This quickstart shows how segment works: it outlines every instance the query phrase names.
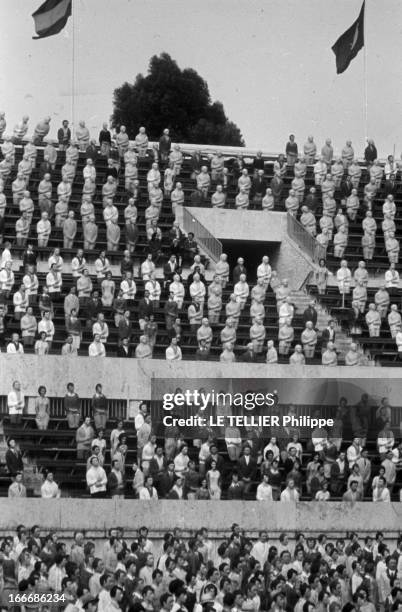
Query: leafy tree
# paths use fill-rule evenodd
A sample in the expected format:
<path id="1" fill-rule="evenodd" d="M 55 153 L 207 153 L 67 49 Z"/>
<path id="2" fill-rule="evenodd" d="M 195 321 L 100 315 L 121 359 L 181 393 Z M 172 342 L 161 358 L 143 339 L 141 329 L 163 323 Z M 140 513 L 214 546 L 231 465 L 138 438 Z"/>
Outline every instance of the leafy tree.
<path id="1" fill-rule="evenodd" d="M 134 138 L 140 126 L 145 126 L 150 140 L 158 140 L 165 128 L 169 127 L 173 139 L 177 141 L 204 144 L 244 146 L 244 142 L 239 128 L 227 118 L 221 102 L 211 102 L 208 85 L 195 70 L 188 68 L 181 70 L 173 59 L 166 53 L 151 58 L 147 76 L 138 74 L 133 84 L 126 82 L 114 91 L 114 106 L 112 121 L 114 127 L 125 125 L 130 138 Z"/>

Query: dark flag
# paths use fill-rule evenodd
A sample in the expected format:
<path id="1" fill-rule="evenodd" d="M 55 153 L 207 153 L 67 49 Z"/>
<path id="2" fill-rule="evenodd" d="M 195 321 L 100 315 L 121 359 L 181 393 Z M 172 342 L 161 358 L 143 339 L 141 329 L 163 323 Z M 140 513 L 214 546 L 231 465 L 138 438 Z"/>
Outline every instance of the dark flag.
<path id="1" fill-rule="evenodd" d="M 350 63 L 356 56 L 360 50 L 364 45 L 364 18 L 365 2 L 364 0 L 359 16 L 350 28 L 343 33 L 332 47 L 333 52 L 336 56 L 336 62 L 337 74 L 343 73 L 348 67 Z"/>
<path id="2" fill-rule="evenodd" d="M 47 37 L 57 34 L 64 28 L 71 13 L 72 0 L 46 0 L 32 15 L 35 25 L 35 29 L 37 36 L 32 38 L 37 39 Z"/>

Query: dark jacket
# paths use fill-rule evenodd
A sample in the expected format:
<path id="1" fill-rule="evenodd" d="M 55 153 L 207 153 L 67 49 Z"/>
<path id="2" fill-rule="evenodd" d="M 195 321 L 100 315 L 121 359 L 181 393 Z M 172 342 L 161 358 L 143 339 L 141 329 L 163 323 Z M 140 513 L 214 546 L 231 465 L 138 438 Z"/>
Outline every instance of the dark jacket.
<path id="1" fill-rule="evenodd" d="M 315 213 L 316 210 L 318 205 L 318 199 L 316 195 L 314 194 L 309 193 L 306 198 L 304 204 L 308 207 L 311 212 Z"/>
<path id="2" fill-rule="evenodd" d="M 170 317 L 176 319 L 178 316 L 178 311 L 179 313 L 178 307 L 178 303 L 173 300 L 167 300 L 164 306 L 164 309 L 165 317 Z"/>
<path id="3" fill-rule="evenodd" d="M 87 159 L 92 159 L 93 163 L 95 164 L 97 160 L 98 156 L 98 151 L 96 146 L 91 144 L 86 148 L 85 154 Z"/>
<path id="4" fill-rule="evenodd" d="M 253 479 L 255 475 L 257 466 L 256 462 L 251 456 L 248 464 L 247 465 L 244 456 L 239 459 L 237 465 L 237 469 L 240 479 L 246 478 Z"/>
<path id="5" fill-rule="evenodd" d="M 120 268 L 122 276 L 128 272 L 128 271 L 132 273 L 133 273 L 133 262 L 131 259 L 127 261 L 124 257 L 121 261 L 120 266 Z"/>
<path id="6" fill-rule="evenodd" d="M 23 470 L 22 453 L 17 451 L 15 452 L 10 449 L 5 453 L 5 458 L 8 472 L 12 477 L 18 472 Z"/>
<path id="7" fill-rule="evenodd" d="M 167 470 L 159 475 L 156 485 L 157 490 L 160 497 L 165 497 L 169 492 L 175 483 L 175 473 L 170 474 Z"/>
<path id="8" fill-rule="evenodd" d="M 59 128 L 57 134 L 58 141 L 60 144 L 67 145 L 70 143 L 71 139 L 71 131 L 68 127 L 66 133 L 65 133 L 63 128 Z"/>
<path id="9" fill-rule="evenodd" d="M 124 346 L 119 346 L 117 350 L 117 357 L 125 358 L 132 357 L 133 353 L 133 350 L 131 346 L 128 346 L 128 350 L 126 354 L 126 352 L 123 347 Z"/>
<path id="10" fill-rule="evenodd" d="M 110 144 L 111 142 L 111 134 L 109 130 L 101 130 L 99 134 L 99 143 L 106 142 Z"/>
<path id="11" fill-rule="evenodd" d="M 310 321 L 313 323 L 313 327 L 315 327 L 317 322 L 317 312 L 314 307 L 308 306 L 305 310 L 303 314 L 303 320 L 304 324 L 305 324 Z"/>
<path id="12" fill-rule="evenodd" d="M 167 156 L 171 150 L 171 146 L 172 142 L 169 136 L 164 135 L 160 138 L 159 143 L 159 151 L 161 155 Z"/>
<path id="13" fill-rule="evenodd" d="M 87 303 L 86 306 L 86 313 L 87 319 L 93 319 L 93 320 L 97 318 L 97 315 L 103 311 L 103 307 L 101 299 L 99 299 L 95 300 L 91 298 Z"/>
<path id="14" fill-rule="evenodd" d="M 108 476 L 107 479 L 107 488 L 109 492 L 110 495 L 122 494 L 124 490 L 124 478 L 121 484 L 121 486 L 119 486 L 117 477 L 113 471 L 111 471 Z"/>
<path id="15" fill-rule="evenodd" d="M 172 272 L 171 265 L 168 261 L 164 266 L 163 271 L 165 280 L 171 280 L 173 279 L 173 275 L 175 274 L 178 267 L 177 263 L 177 261 L 173 267 L 173 271 Z"/>
<path id="16" fill-rule="evenodd" d="M 157 482 L 161 473 L 165 471 L 167 466 L 167 461 L 165 457 L 163 459 L 163 466 L 162 470 L 160 470 L 159 465 L 155 458 L 151 459 L 149 466 L 149 473 L 153 478 L 155 483 L 156 482 Z"/>
<path id="17" fill-rule="evenodd" d="M 252 363 L 256 362 L 256 354 L 253 352 L 249 352 L 251 351 L 247 350 L 241 354 L 239 358 L 240 363 L 241 362 Z"/>
<path id="18" fill-rule="evenodd" d="M 153 306 L 151 301 L 149 301 L 147 305 L 145 298 L 144 298 L 139 301 L 138 309 L 139 308 L 138 314 L 139 318 L 144 319 L 145 317 L 149 317 L 153 312 Z"/>
<path id="19" fill-rule="evenodd" d="M 40 179 L 43 179 L 46 173 L 47 174 L 52 174 L 52 167 L 50 163 L 46 161 L 41 162 L 41 163 L 39 167 L 39 175 Z"/>
<path id="20" fill-rule="evenodd" d="M 368 145 L 365 150 L 364 155 L 366 162 L 370 163 L 375 162 L 373 161 L 377 159 L 377 150 L 375 146 Z"/>
<path id="21" fill-rule="evenodd" d="M 235 483 L 237 484 L 231 483 L 229 486 L 227 490 L 227 499 L 235 499 L 239 500 L 243 499 L 243 492 L 244 486 L 242 482 Z"/>
<path id="22" fill-rule="evenodd" d="M 385 195 L 396 195 L 398 191 L 398 185 L 396 180 L 387 180 L 384 187 L 385 191 Z"/>
<path id="23" fill-rule="evenodd" d="M 322 332 L 322 344 L 325 349 L 326 345 L 330 340 L 330 336 L 328 328 L 325 328 Z M 332 341 L 335 342 L 336 334 L 335 332 L 334 332 Z"/>
<path id="24" fill-rule="evenodd" d="M 133 332 L 132 328 L 132 324 L 131 321 L 127 322 L 128 321 L 124 318 L 119 321 L 118 331 L 118 335 L 121 340 L 127 338 L 130 340 Z"/>
<path id="25" fill-rule="evenodd" d="M 236 265 L 233 270 L 233 274 L 232 272 L 233 278 L 233 283 L 235 284 L 240 280 L 240 276 L 241 274 L 245 274 L 247 277 L 247 271 L 244 265 L 243 266 L 239 265 Z"/>
<path id="26" fill-rule="evenodd" d="M 251 190 L 252 196 L 259 195 L 264 196 L 267 188 L 267 186 L 266 182 L 263 177 L 262 179 L 258 177 L 252 181 L 252 185 Z"/>
<path id="27" fill-rule="evenodd" d="M 25 251 L 23 255 L 23 262 L 24 266 L 30 265 L 35 266 L 36 266 L 37 258 L 35 251 L 31 252 Z"/>

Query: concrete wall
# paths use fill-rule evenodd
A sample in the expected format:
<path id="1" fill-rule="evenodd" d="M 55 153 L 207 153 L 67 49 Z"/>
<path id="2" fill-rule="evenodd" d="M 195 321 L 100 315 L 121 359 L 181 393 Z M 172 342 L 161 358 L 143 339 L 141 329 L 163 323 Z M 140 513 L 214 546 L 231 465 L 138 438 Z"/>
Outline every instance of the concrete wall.
<path id="1" fill-rule="evenodd" d="M 257 211 L 247 210 L 243 211 L 239 210 L 192 207 L 187 210 L 219 240 L 241 240 L 257 242 L 263 242 L 280 243 L 287 231 L 286 220 L 286 213 Z"/>
<path id="2" fill-rule="evenodd" d="M 254 242 L 274 243 L 281 244 L 277 254 L 271 258 L 271 264 L 281 278 L 287 278 L 290 286 L 295 289 L 302 287 L 313 267 L 311 260 L 304 252 L 287 234 L 287 216 L 285 212 L 242 211 L 193 207 L 186 209 L 219 240 L 240 240 L 249 241 L 251 236 Z M 177 219 L 181 220 L 181 210 Z"/>
<path id="3" fill-rule="evenodd" d="M 285 233 L 282 240 L 280 247 L 276 256 L 272 260 L 272 267 L 277 271 L 280 278 L 287 278 L 290 287 L 297 290 L 303 287 L 310 273 L 314 268 L 312 261 L 306 253 Z"/>
<path id="4" fill-rule="evenodd" d="M 165 392 L 172 392 L 179 386 L 198 389 L 212 383 L 217 392 L 227 384 L 222 379 L 231 379 L 234 390 L 247 390 L 253 380 L 253 388 L 264 388 L 267 392 L 277 389 L 282 402 L 310 403 L 317 405 L 331 403 L 334 397 L 346 395 L 351 403 L 358 400 L 362 392 L 366 391 L 374 398 L 389 397 L 392 406 L 401 406 L 402 379 L 399 368 L 346 367 L 326 368 L 319 366 L 301 366 L 254 364 L 184 361 L 171 363 L 161 360 L 144 360 L 111 358 L 93 359 L 86 357 L 69 358 L 60 356 L 10 355 L 0 353 L 0 395 L 5 395 L 10 391 L 13 380 L 20 380 L 26 395 L 36 395 L 39 384 L 46 384 L 49 396 L 64 396 L 68 381 L 74 382 L 81 397 L 92 397 L 96 383 L 101 382 L 108 397 L 118 399 L 151 399 L 151 379 L 156 378 L 167 380 Z"/>
<path id="5" fill-rule="evenodd" d="M 29 499 L 29 508 L 26 500 L 10 500 L 1 498 L 0 503 L 0 533 L 9 530 L 14 530 L 19 523 L 30 525 L 37 524 L 45 530 L 53 529 L 67 531 L 81 529 L 102 533 L 111 527 L 118 525 L 124 527 L 128 536 L 142 525 L 147 525 L 155 538 L 176 525 L 188 533 L 205 525 L 212 533 L 221 535 L 230 531 L 231 524 L 235 522 L 242 526 L 248 533 L 256 533 L 263 528 L 274 534 L 284 531 L 292 533 L 299 530 L 316 534 L 324 531 L 338 533 L 354 530 L 365 534 L 379 529 L 390 534 L 400 531 L 402 523 L 402 503 L 382 504 L 380 514 L 376 503 L 359 503 L 355 504 L 302 502 L 297 504 L 285 504 L 278 502 L 269 502 L 265 503 L 233 501 L 185 501 L 163 500 L 158 502 L 127 500 L 105 500 L 71 499 L 51 500 Z"/>

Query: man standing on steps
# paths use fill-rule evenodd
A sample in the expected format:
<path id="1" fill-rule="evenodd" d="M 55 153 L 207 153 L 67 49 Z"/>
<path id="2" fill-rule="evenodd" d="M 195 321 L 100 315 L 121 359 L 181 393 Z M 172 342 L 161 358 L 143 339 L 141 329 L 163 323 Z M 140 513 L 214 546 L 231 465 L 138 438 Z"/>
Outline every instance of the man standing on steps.
<path id="1" fill-rule="evenodd" d="M 305 326 L 306 324 L 310 320 L 313 324 L 314 329 L 316 327 L 318 314 L 314 304 L 316 304 L 314 300 L 312 300 L 309 305 L 304 311 L 303 316 L 303 322 Z"/>
<path id="2" fill-rule="evenodd" d="M 159 149 L 160 159 L 162 166 L 168 162 L 169 155 L 171 148 L 172 143 L 169 132 L 169 129 L 164 129 L 161 137 L 159 141 Z"/>
<path id="3" fill-rule="evenodd" d="M 322 346 L 325 347 L 329 341 L 335 343 L 336 334 L 335 329 L 335 322 L 331 319 L 327 322 L 327 327 L 323 330 L 322 335 Z"/>

